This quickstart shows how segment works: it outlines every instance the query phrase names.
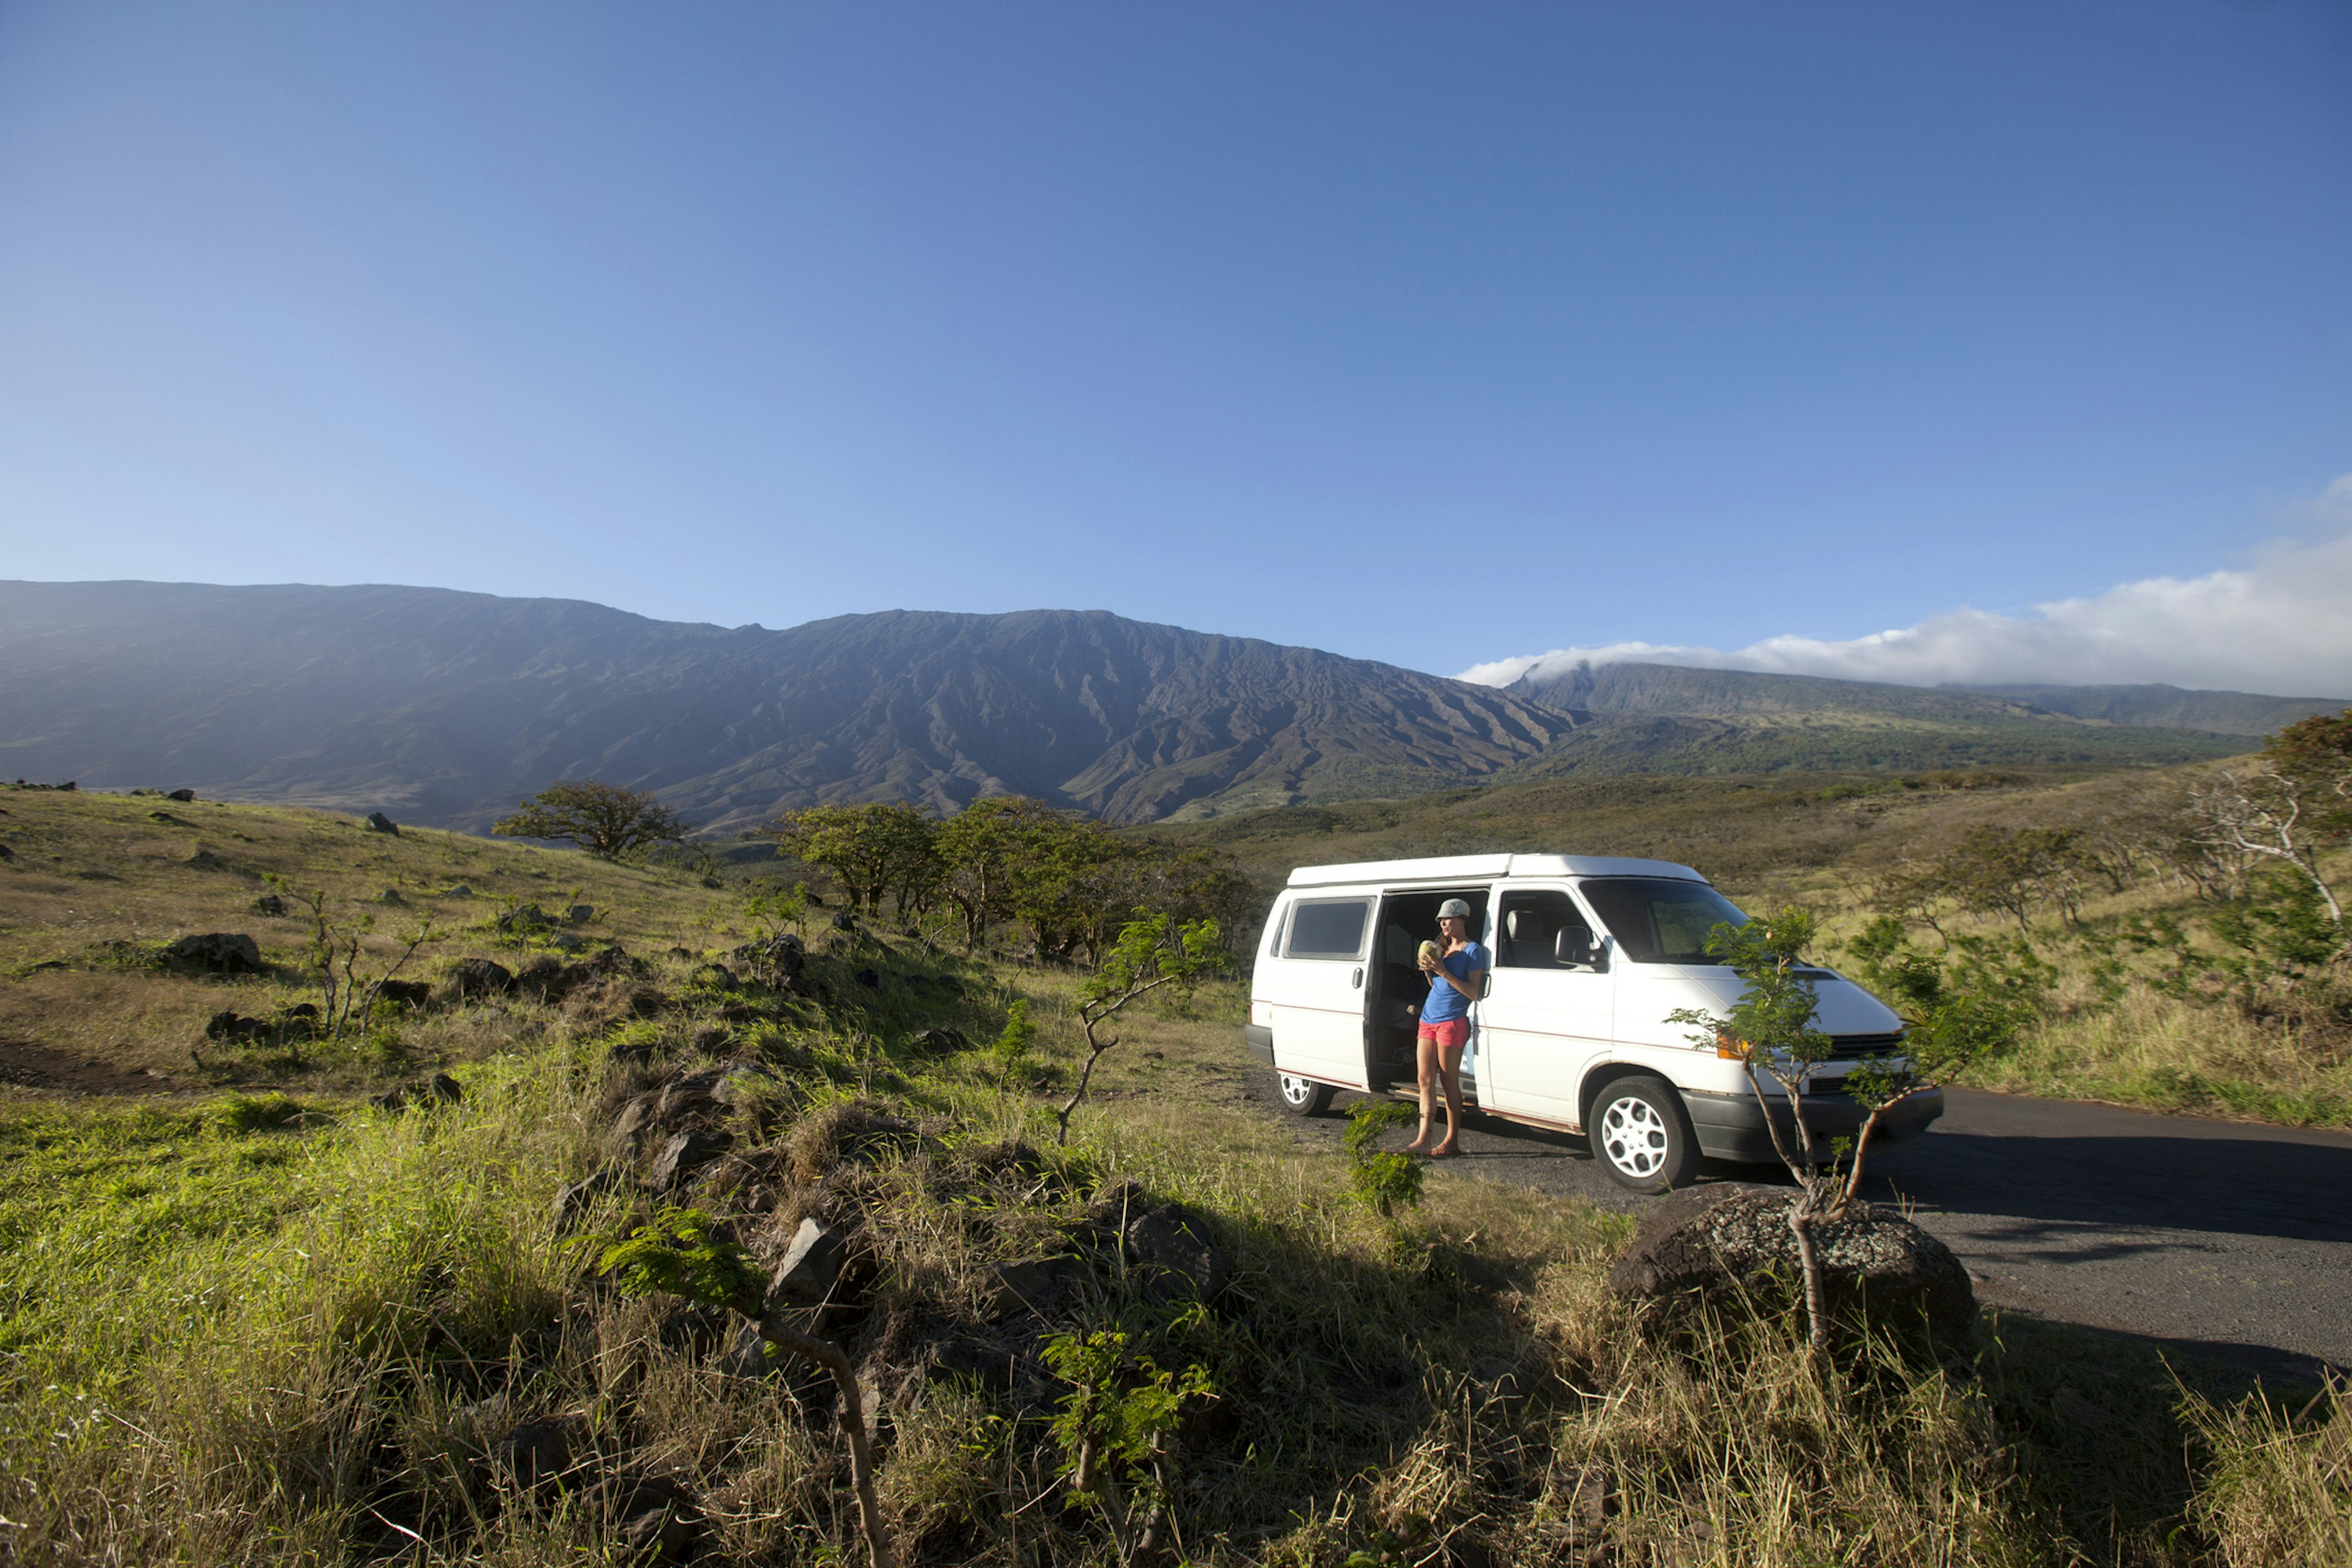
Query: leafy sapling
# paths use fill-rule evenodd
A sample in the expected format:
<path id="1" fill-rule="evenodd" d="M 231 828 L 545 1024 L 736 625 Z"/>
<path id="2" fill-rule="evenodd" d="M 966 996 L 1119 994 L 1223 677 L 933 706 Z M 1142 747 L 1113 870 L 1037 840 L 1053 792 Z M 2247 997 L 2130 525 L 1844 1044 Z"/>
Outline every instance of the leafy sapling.
<path id="1" fill-rule="evenodd" d="M 1171 985 L 1189 986 L 1224 969 L 1231 961 L 1220 946 L 1219 924 L 1213 920 L 1193 921 L 1176 930 L 1168 913 L 1146 914 L 1139 910 L 1139 917 L 1124 925 L 1099 969 L 1078 988 L 1078 1014 L 1088 1050 L 1074 1093 L 1056 1112 L 1057 1145 L 1066 1145 L 1070 1119 L 1086 1096 L 1097 1060 L 1119 1042 L 1100 1031 L 1110 1018 L 1143 996 Z"/>
<path id="2" fill-rule="evenodd" d="M 1789 1215 L 1802 1269 L 1810 1342 L 1817 1354 L 1827 1349 L 1828 1329 L 1825 1284 L 1812 1231 L 1819 1223 L 1843 1218 L 1858 1192 L 1871 1140 L 1889 1112 L 1940 1083 L 1974 1057 L 2006 1041 L 2015 1026 L 2011 1016 L 1975 1001 L 1942 995 L 1940 968 L 1908 963 L 1896 967 L 1897 991 L 1912 1002 L 1921 1017 L 1906 1036 L 1904 1057 L 1860 1063 L 1847 1071 L 1840 1087 L 1867 1112 L 1856 1137 L 1821 1147 L 1806 1115 L 1805 1098 L 1816 1068 L 1836 1055 L 1836 1041 L 1816 1027 L 1818 997 L 1803 955 L 1818 933 L 1814 916 L 1801 908 L 1787 908 L 1735 926 L 1726 921 L 1712 928 L 1706 946 L 1745 983 L 1728 1015 L 1678 1008 L 1666 1021 L 1698 1026 L 1691 1039 L 1742 1061 L 1776 1151 L 1801 1189 Z M 1788 1109 L 1786 1134 L 1763 1086 L 1767 1075 L 1780 1086 Z"/>
<path id="3" fill-rule="evenodd" d="M 846 1355 L 834 1342 L 800 1331 L 766 1306 L 763 1278 L 740 1245 L 713 1234 L 709 1215 L 697 1209 L 672 1207 L 603 1249 L 596 1265 L 598 1273 L 614 1277 L 623 1292 L 633 1296 L 670 1295 L 730 1310 L 756 1324 L 764 1341 L 820 1366 L 833 1377 L 842 1401 L 838 1419 L 848 1443 L 859 1511 L 875 1568 L 894 1568 L 895 1551 L 878 1502 L 861 1385 Z"/>
<path id="4" fill-rule="evenodd" d="M 783 934 L 788 925 L 795 936 L 805 939 L 805 921 L 809 906 L 807 887 L 804 882 L 795 882 L 789 890 L 775 890 L 754 893 L 745 900 L 745 914 L 754 942 L 763 944 Z"/>
<path id="5" fill-rule="evenodd" d="M 1383 1219 L 1391 1219 L 1399 1209 L 1415 1207 L 1422 1200 L 1425 1164 L 1403 1152 L 1381 1150 L 1377 1142 L 1384 1130 L 1416 1120 L 1418 1108 L 1403 1101 L 1367 1100 L 1351 1110 L 1342 1141 L 1349 1155 L 1350 1185 L 1357 1198 Z"/>
<path id="6" fill-rule="evenodd" d="M 1015 999 L 1008 1005 L 1005 1026 L 988 1049 L 989 1062 L 995 1071 L 998 1093 L 1006 1092 L 1016 1078 L 1026 1074 L 1037 1030 L 1029 1019 L 1026 999 Z"/>
<path id="7" fill-rule="evenodd" d="M 1065 1456 L 1060 1473 L 1068 1479 L 1070 1500 L 1098 1512 L 1108 1524 L 1121 1568 L 1150 1562 L 1161 1554 L 1159 1534 L 1171 1492 L 1168 1446 L 1190 1403 L 1216 1398 L 1208 1370 L 1195 1363 L 1172 1373 L 1131 1352 L 1129 1334 L 1121 1330 L 1055 1335 L 1042 1347 L 1041 1357 L 1069 1387 L 1051 1428 Z"/>
<path id="8" fill-rule="evenodd" d="M 374 916 L 362 914 L 348 927 L 336 927 L 325 914 L 326 893 L 321 889 L 293 895 L 308 910 L 312 926 L 308 956 L 319 973 L 323 1000 L 318 1028 L 338 1045 L 355 1022 L 362 1044 L 385 986 L 421 948 L 439 939 L 428 917 L 410 933 L 403 952 L 383 973 L 369 980 L 359 973 L 364 941 L 374 927 Z"/>

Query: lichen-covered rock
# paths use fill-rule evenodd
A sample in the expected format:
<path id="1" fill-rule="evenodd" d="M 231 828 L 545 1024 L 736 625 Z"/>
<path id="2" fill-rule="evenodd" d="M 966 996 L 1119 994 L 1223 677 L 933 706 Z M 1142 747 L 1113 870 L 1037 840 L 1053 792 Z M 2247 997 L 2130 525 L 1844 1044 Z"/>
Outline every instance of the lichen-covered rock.
<path id="1" fill-rule="evenodd" d="M 1780 1310 L 1801 1300 L 1802 1277 L 1795 1237 L 1788 1219 L 1796 1195 L 1787 1190 L 1745 1184 L 1724 1184 L 1672 1193 L 1651 1210 L 1628 1250 L 1610 1272 L 1608 1286 L 1622 1297 L 1672 1305 L 1705 1300 L 1721 1307 L 1746 1298 Z M 1921 1331 L 1935 1347 L 1953 1347 L 1963 1342 L 1977 1314 L 1973 1289 L 1965 1268 L 1948 1247 L 1889 1207 L 1856 1202 L 1842 1219 L 1816 1221 L 1812 1233 L 1833 1316 L 1915 1339 Z"/>
<path id="2" fill-rule="evenodd" d="M 223 1010 L 213 1015 L 205 1025 L 205 1037 L 209 1040 L 230 1043 L 243 1043 L 267 1037 L 273 1026 L 267 1019 L 244 1016 L 232 1010 Z"/>
<path id="3" fill-rule="evenodd" d="M 1049 1316 L 1076 1300 L 1092 1277 L 1085 1262 L 1076 1257 L 1063 1256 L 996 1264 L 988 1270 L 986 1288 L 992 1310 L 1001 1316 L 1024 1310 Z"/>
<path id="4" fill-rule="evenodd" d="M 814 1218 L 803 1218 L 784 1256 L 772 1275 L 766 1298 L 770 1310 L 825 1305 L 834 1293 L 846 1248 L 846 1236 L 842 1230 L 823 1225 Z"/>
<path id="5" fill-rule="evenodd" d="M 668 1192 L 683 1184 L 694 1173 L 724 1154 L 733 1142 L 732 1135 L 720 1129 L 693 1128 L 670 1137 L 656 1155 L 647 1175 L 647 1184 L 658 1192 Z"/>
<path id="6" fill-rule="evenodd" d="M 528 1420 L 516 1424 L 489 1446 L 490 1459 L 504 1479 L 520 1490 L 530 1491 L 560 1483 L 573 1468 L 574 1447 L 585 1435 L 585 1423 L 577 1416 L 558 1416 Z"/>
<path id="7" fill-rule="evenodd" d="M 244 933 L 213 932 L 184 936 L 166 945 L 162 955 L 167 963 L 178 967 L 221 974 L 258 973 L 265 970 L 255 939 Z"/>
<path id="8" fill-rule="evenodd" d="M 514 988 L 515 976 L 501 964 L 487 958 L 473 958 L 463 961 L 453 967 L 446 981 L 448 994 L 453 1001 L 470 1002 L 504 994 Z"/>
<path id="9" fill-rule="evenodd" d="M 1192 1298 L 1210 1301 L 1223 1289 L 1231 1272 L 1229 1258 L 1213 1241 L 1205 1216 L 1181 1205 L 1171 1205 L 1133 1217 L 1122 1235 L 1129 1268 L 1134 1272 L 1147 1299 L 1163 1302 Z"/>

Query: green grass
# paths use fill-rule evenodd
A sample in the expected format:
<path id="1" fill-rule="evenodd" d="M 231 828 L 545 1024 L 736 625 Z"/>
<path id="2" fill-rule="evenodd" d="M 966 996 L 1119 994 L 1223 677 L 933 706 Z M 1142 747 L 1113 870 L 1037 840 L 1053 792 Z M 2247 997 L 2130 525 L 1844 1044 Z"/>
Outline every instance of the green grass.
<path id="1" fill-rule="evenodd" d="M 193 1299 L 181 1274 L 190 1260 L 269 1237 L 309 1203 L 308 1168 L 329 1140 L 280 1132 L 272 1108 L 252 1100 L 194 1109 L 112 1104 L 95 1109 L 35 1104 L 0 1109 L 0 1249 L 10 1261 L 0 1292 L 0 1349 L 19 1371 L 37 1347 L 70 1347 L 76 1377 L 85 1380 L 120 1371 L 126 1344 L 104 1331 L 84 1333 L 95 1322 L 153 1323 Z"/>

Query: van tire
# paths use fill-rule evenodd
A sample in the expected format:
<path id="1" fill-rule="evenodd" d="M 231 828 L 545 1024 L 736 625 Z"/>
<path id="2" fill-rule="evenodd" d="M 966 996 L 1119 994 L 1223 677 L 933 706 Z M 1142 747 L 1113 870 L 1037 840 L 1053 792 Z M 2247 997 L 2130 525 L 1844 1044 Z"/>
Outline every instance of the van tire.
<path id="1" fill-rule="evenodd" d="M 1332 1086 L 1284 1073 L 1277 1075 L 1280 1098 L 1285 1109 L 1302 1118 L 1318 1116 L 1328 1109 L 1335 1091 Z"/>
<path id="2" fill-rule="evenodd" d="M 1678 1092 L 1664 1080 L 1643 1073 L 1611 1079 L 1596 1094 L 1588 1121 L 1588 1134 L 1593 1156 L 1605 1173 L 1618 1184 L 1637 1193 L 1656 1194 L 1692 1184 L 1700 1160 L 1696 1138 Z"/>

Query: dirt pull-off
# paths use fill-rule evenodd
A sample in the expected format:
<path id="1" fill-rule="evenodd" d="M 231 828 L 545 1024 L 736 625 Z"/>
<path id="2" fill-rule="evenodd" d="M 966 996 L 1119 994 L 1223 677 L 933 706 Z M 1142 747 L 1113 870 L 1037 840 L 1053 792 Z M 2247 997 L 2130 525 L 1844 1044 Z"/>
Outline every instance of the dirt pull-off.
<path id="1" fill-rule="evenodd" d="M 0 1082 L 52 1095 L 71 1097 L 146 1095 L 173 1092 L 187 1086 L 147 1069 L 132 1069 L 22 1041 L 0 1038 Z"/>

